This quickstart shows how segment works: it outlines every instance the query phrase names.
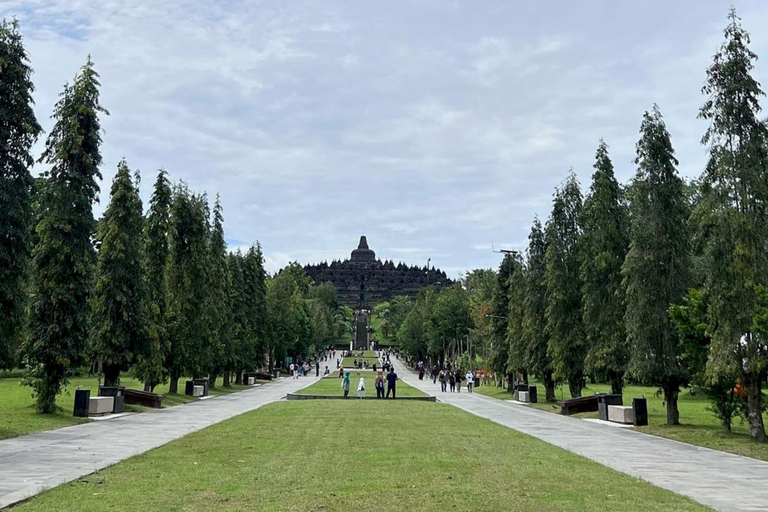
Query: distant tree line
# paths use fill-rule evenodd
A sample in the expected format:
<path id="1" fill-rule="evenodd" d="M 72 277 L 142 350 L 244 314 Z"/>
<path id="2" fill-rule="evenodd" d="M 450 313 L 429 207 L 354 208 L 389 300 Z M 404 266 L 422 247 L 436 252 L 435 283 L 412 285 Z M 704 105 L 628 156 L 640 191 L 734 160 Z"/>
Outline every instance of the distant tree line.
<path id="1" fill-rule="evenodd" d="M 181 376 L 209 378 L 212 386 L 220 375 L 228 386 L 233 375 L 238 383 L 243 372 L 266 366 L 271 369 L 286 357 L 305 358 L 349 329 L 347 317 L 338 303 L 333 285 L 312 286 L 301 268 L 293 264 L 271 279 L 265 271 L 262 250 L 258 242 L 244 253 L 228 251 L 223 229 L 223 210 L 218 195 L 212 209 L 206 194 L 193 193 L 184 182 L 172 185 L 165 170 L 159 170 L 146 213 L 139 194 L 140 176 L 123 160 L 118 165 L 103 218 L 94 220 L 92 208 L 98 197 L 101 174 L 101 116 L 109 114 L 99 102 L 99 77 L 90 56 L 71 84 L 66 84 L 53 113 L 54 123 L 39 161 L 47 166 L 41 178 L 33 178 L 31 148 L 42 132 L 33 111 L 31 71 L 17 21 L 3 21 L 0 25 L 0 191 L 0 349 L 0 369 L 22 366 L 28 371 L 24 381 L 33 387 L 39 412 L 54 412 L 56 397 L 73 371 L 85 365 L 103 376 L 105 385 L 117 385 L 126 371 L 140 379 L 148 391 L 170 380 L 170 392 L 177 392 Z"/>

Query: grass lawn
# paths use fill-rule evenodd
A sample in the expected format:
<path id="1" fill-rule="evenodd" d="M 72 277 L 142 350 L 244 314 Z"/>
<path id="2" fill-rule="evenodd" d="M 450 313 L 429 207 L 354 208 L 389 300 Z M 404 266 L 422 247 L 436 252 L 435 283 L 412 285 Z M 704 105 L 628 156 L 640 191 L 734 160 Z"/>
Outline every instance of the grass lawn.
<path id="1" fill-rule="evenodd" d="M 417 402 L 302 401 L 272 404 L 201 431 L 87 477 L 46 492 L 14 508 L 17 512 L 60 510 L 98 511 L 109 510 L 377 510 L 502 510 L 535 511 L 602 510 L 683 511 L 708 509 L 676 494 L 655 487 L 545 443 L 446 405 Z"/>
<path id="2" fill-rule="evenodd" d="M 341 388 L 341 383 L 342 379 L 336 374 L 324 378 L 311 385 L 296 392 L 298 394 L 335 395 L 343 395 Z M 377 396 L 374 386 L 375 372 L 365 370 L 357 371 L 354 370 L 350 372 L 350 397 L 355 395 L 360 376 L 365 377 L 366 389 L 366 396 Z M 427 396 L 426 394 L 400 380 L 397 383 L 396 388 L 397 396 L 405 397 L 408 396 Z"/>
<path id="3" fill-rule="evenodd" d="M 351 368 L 355 367 L 355 361 L 367 361 L 370 368 L 375 364 L 379 368 L 381 367 L 381 363 L 379 359 L 375 357 L 347 357 L 342 359 L 341 364 L 343 366 L 346 368 Z"/>
<path id="4" fill-rule="evenodd" d="M 673 426 L 666 425 L 666 408 L 663 401 L 663 396 L 656 396 L 656 388 L 639 386 L 625 386 L 623 394 L 624 405 L 631 405 L 632 399 L 644 396 L 647 400 L 649 416 L 649 425 L 645 427 L 636 427 L 639 431 L 688 443 L 768 461 L 768 444 L 753 443 L 749 438 L 748 424 L 740 418 L 735 418 L 731 434 L 723 427 L 713 413 L 708 410 L 711 402 L 702 394 L 692 395 L 688 389 L 681 391 L 678 404 L 681 425 Z M 541 383 L 532 379 L 529 384 L 538 386 L 539 403 L 530 406 L 550 412 L 559 413 L 559 408 L 544 402 L 544 388 Z M 475 392 L 496 398 L 511 399 L 512 394 L 503 389 L 492 386 L 480 386 Z M 610 393 L 610 384 L 589 384 L 583 391 L 583 395 L 590 395 L 596 392 Z M 556 390 L 556 400 L 570 397 L 568 391 L 559 386 Z M 583 418 L 598 418 L 595 412 L 574 415 Z M 764 415 L 764 420 L 768 420 L 768 416 Z"/>
<path id="5" fill-rule="evenodd" d="M 35 410 L 31 387 L 21 386 L 18 378 L 0 379 L 0 439 L 12 437 L 33 432 L 68 426 L 89 421 L 83 418 L 72 417 L 74 405 L 74 389 L 91 389 L 91 396 L 97 395 L 99 382 L 97 377 L 78 377 L 70 379 L 68 389 L 57 397 L 57 406 L 62 409 L 54 414 L 38 414 Z M 186 403 L 198 399 L 181 394 L 168 394 L 168 384 L 157 386 L 155 391 L 164 395 L 163 406 L 167 407 Z M 233 385 L 229 388 L 223 388 L 221 378 L 218 379 L 216 388 L 210 390 L 210 395 L 216 395 L 229 393 L 247 388 L 249 386 Z M 143 389 L 143 385 L 136 379 L 131 378 L 123 378 L 120 385 L 135 389 Z M 141 406 L 126 405 L 126 410 L 141 411 L 148 409 Z M 183 391 L 184 379 L 180 379 L 179 388 Z"/>

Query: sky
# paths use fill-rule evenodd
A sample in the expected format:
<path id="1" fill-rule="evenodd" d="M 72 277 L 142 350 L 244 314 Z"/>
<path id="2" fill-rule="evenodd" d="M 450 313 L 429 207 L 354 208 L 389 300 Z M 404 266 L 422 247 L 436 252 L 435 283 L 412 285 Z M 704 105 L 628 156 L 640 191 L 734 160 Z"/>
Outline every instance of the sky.
<path id="1" fill-rule="evenodd" d="M 623 2 L 603 0 L 501 1 L 491 0 L 422 0 L 375 2 L 354 0 L 218 1 L 162 0 L 0 0 L 0 16 L 18 18 L 34 74 L 36 115 L 48 134 L 52 126 L 51 112 L 65 83 L 70 83 L 90 53 L 101 78 L 101 103 L 111 114 L 103 118 L 101 201 L 93 211 L 102 214 L 119 159 L 142 173 L 142 194 L 146 205 L 158 168 L 165 168 L 173 181 L 184 180 L 193 191 L 222 196 L 227 241 L 232 250 L 261 242 L 270 273 L 295 260 L 303 264 L 347 258 L 363 234 L 379 258 L 425 266 L 428 260 L 454 279 L 475 268 L 498 268 L 502 249 L 524 251 L 534 215 L 545 222 L 551 210 L 553 194 L 572 168 L 587 193 L 599 139 L 606 140 L 619 182 L 627 183 L 637 170 L 633 160 L 642 115 L 657 102 L 668 126 L 684 178 L 698 177 L 706 163 L 707 149 L 699 143 L 708 123 L 697 118 L 706 71 L 722 41 L 729 7 L 734 4 L 758 56 L 768 56 L 768 34 L 758 28 L 768 26 L 768 2 L 703 0 Z M 768 83 L 768 64 L 758 59 L 753 76 Z M 34 148 L 35 156 L 41 153 L 46 134 Z"/>

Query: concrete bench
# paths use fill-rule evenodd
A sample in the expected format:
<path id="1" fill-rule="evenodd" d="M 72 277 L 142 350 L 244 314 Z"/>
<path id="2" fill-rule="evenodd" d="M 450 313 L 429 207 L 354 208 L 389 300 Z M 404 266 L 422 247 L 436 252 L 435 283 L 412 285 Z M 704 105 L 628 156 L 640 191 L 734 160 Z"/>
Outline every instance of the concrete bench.
<path id="1" fill-rule="evenodd" d="M 114 397 L 108 396 L 99 396 L 97 397 L 90 397 L 88 405 L 88 416 L 100 416 L 113 413 L 114 404 Z"/>
<path id="2" fill-rule="evenodd" d="M 193 387 L 193 391 L 192 396 L 195 397 L 200 397 L 204 396 L 205 392 L 205 390 L 204 386 L 200 385 L 196 385 L 194 386 Z"/>
<path id="3" fill-rule="evenodd" d="M 530 401 L 529 395 L 529 391 L 519 391 L 518 394 L 518 401 L 526 403 L 529 403 Z"/>
<path id="4" fill-rule="evenodd" d="M 247 385 L 254 385 L 255 383 L 255 377 L 247 377 Z"/>
<path id="5" fill-rule="evenodd" d="M 634 412 L 633 407 L 629 406 L 617 405 L 608 405 L 608 420 L 612 422 L 620 423 L 625 424 L 632 424 L 634 421 Z"/>

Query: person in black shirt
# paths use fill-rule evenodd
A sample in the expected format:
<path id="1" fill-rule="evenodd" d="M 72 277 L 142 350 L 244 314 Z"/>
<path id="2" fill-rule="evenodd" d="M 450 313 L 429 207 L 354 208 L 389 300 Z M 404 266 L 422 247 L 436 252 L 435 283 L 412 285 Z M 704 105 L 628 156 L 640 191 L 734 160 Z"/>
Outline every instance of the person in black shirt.
<path id="1" fill-rule="evenodd" d="M 389 372 L 387 375 L 387 383 L 388 385 L 387 389 L 386 398 L 389 398 L 391 392 L 392 396 L 392 400 L 396 398 L 396 382 L 398 379 L 397 374 L 395 373 L 393 368 L 390 368 Z"/>

